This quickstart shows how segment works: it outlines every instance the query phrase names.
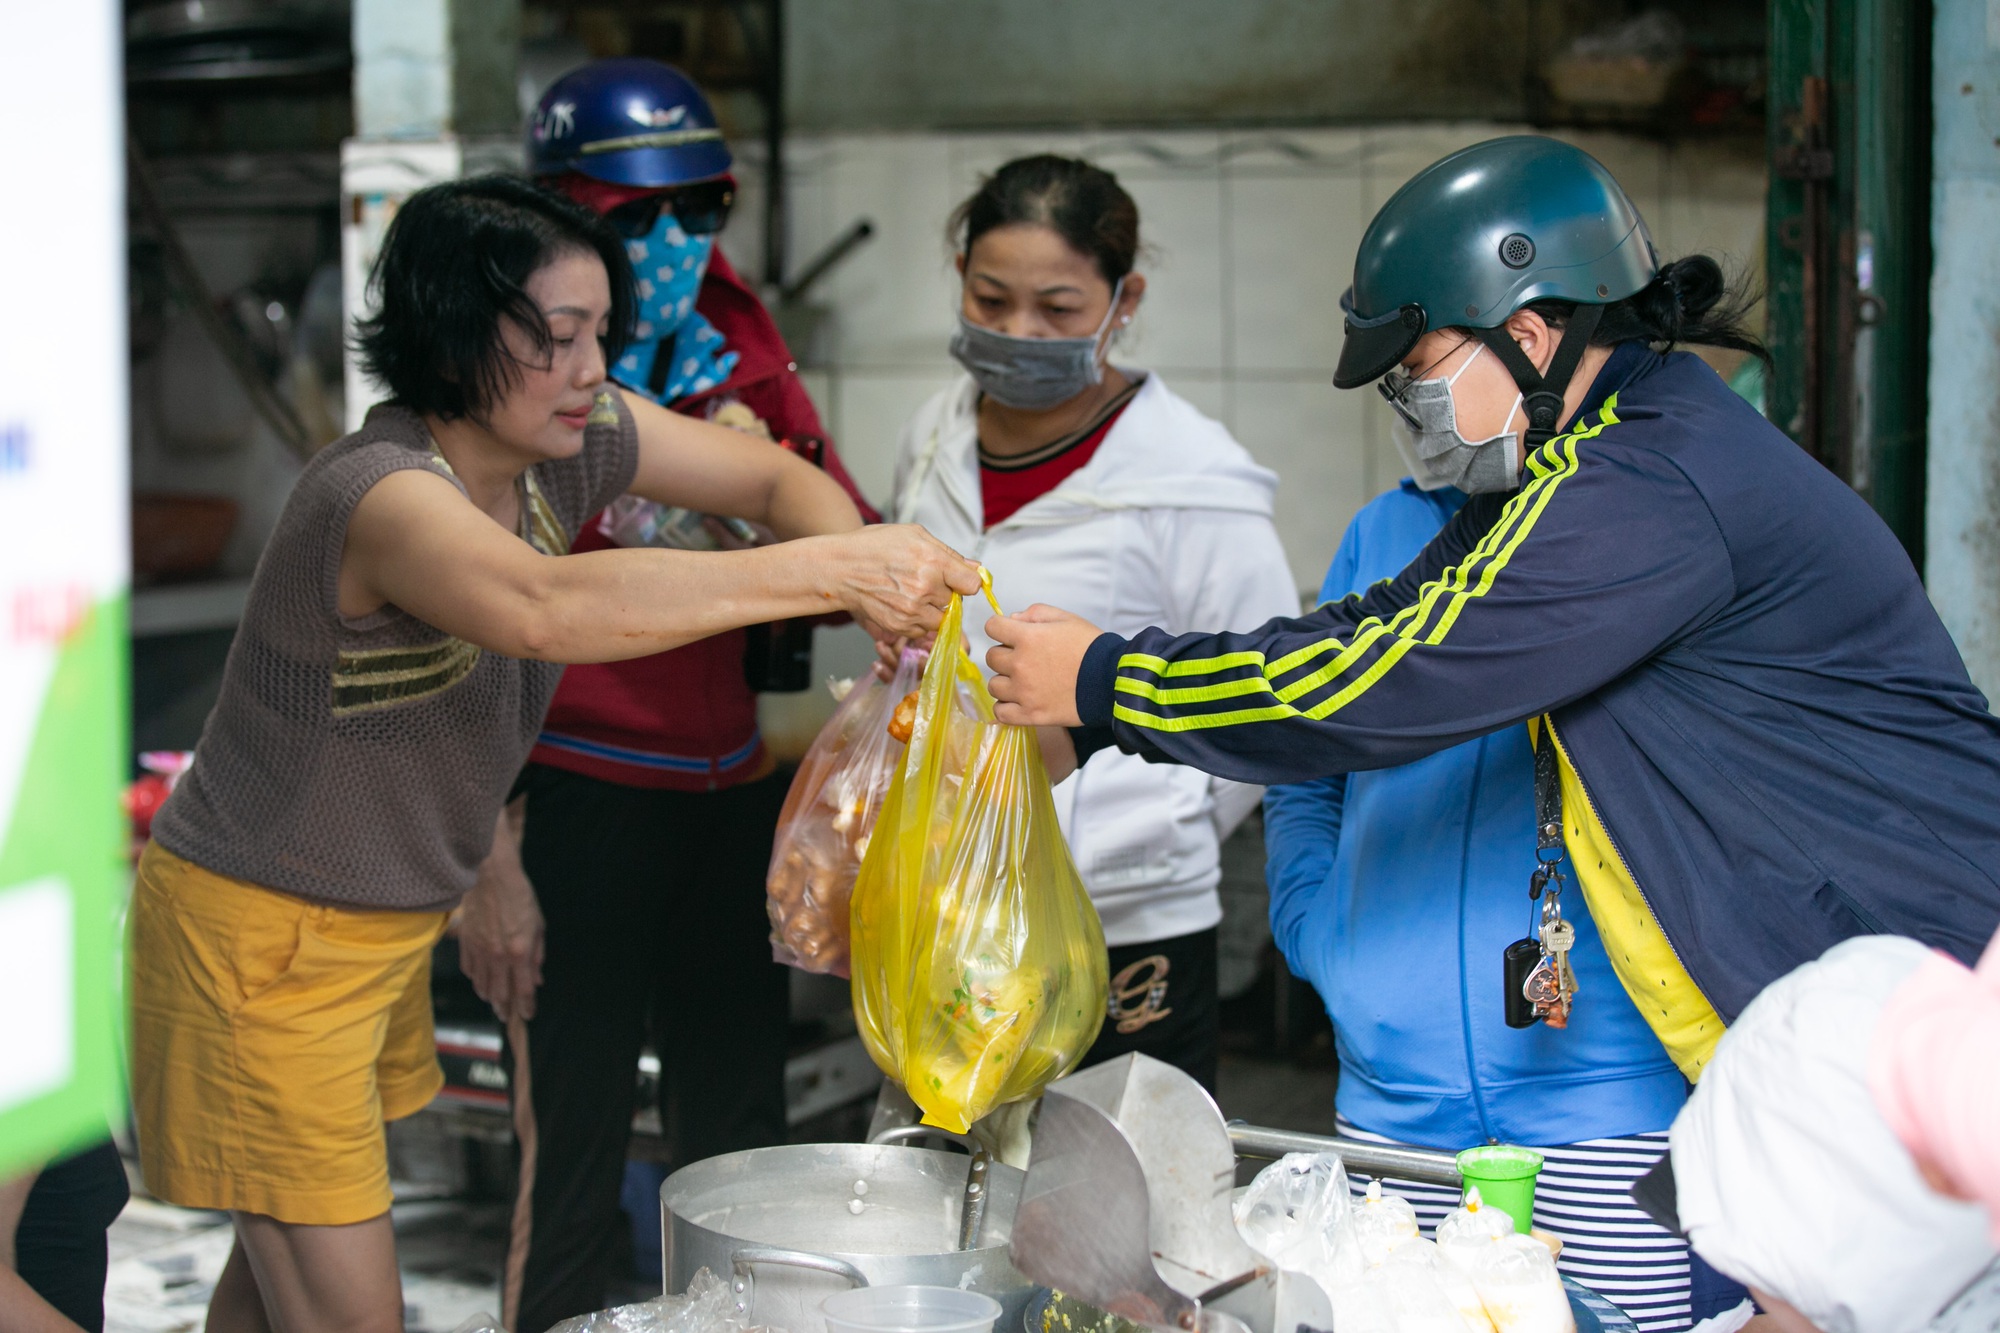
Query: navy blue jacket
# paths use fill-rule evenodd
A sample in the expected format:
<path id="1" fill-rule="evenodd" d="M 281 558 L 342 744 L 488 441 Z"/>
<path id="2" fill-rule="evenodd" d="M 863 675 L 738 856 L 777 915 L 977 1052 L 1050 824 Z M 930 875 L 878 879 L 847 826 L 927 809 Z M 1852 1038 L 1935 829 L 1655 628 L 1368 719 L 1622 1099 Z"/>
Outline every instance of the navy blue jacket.
<path id="1" fill-rule="evenodd" d="M 1860 498 L 1744 403 L 1698 358 L 1626 344 L 1614 353 L 1567 432 L 1533 452 L 1518 492 L 1474 497 L 1403 573 L 1361 595 L 1243 634 L 1103 636 L 1090 648 L 1077 684 L 1078 712 L 1129 751 L 1265 785 L 1398 764 L 1532 718 L 1550 720 L 1587 817 L 1594 817 L 1685 973 L 1725 1023 L 1769 982 L 1849 936 L 1907 934 L 1970 963 L 2000 922 L 2000 732 L 1894 536 Z M 1565 832 L 1573 860 L 1592 846 L 1572 817 Z"/>
<path id="2" fill-rule="evenodd" d="M 1512 726 L 1404 765 L 1269 787 L 1263 806 L 1272 931 L 1291 971 L 1314 984 L 1333 1018 L 1340 1065 L 1338 1110 L 1358 1127 L 1406 1143 L 1453 1150 L 1488 1141 L 1558 1145 L 1665 1130 L 1685 1100 L 1687 1085 L 1617 978 L 1581 893 L 1564 893 L 1565 914 L 1577 931 L 1571 959 L 1582 990 L 1566 1030 L 1508 1028 L 1504 1016 L 1501 952 L 1531 927 L 1528 875 L 1536 861 L 1533 756 L 1525 726 Z M 1455 488 L 1424 493 L 1407 480 L 1362 508 L 1346 531 L 1320 591 L 1321 600 L 1336 600 L 1398 573 L 1467 501 Z"/>

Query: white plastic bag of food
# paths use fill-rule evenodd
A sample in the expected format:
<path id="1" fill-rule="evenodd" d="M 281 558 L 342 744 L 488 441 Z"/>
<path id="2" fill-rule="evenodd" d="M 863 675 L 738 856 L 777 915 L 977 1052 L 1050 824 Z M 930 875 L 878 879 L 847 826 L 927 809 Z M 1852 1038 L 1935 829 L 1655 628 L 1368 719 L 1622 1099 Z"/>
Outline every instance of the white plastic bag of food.
<path id="1" fill-rule="evenodd" d="M 1384 1194 L 1379 1180 L 1371 1180 L 1362 1199 L 1352 1206 L 1350 1214 L 1363 1263 L 1369 1267 L 1381 1266 L 1392 1251 L 1418 1237 L 1418 1225 L 1412 1205 L 1400 1196 Z"/>
<path id="2" fill-rule="evenodd" d="M 738 1313 L 731 1288 L 707 1268 L 698 1269 L 683 1294 L 661 1296 L 645 1302 L 603 1310 L 565 1320 L 553 1326 L 547 1333 L 782 1333 L 782 1329 L 752 1328 Z"/>
<path id="3" fill-rule="evenodd" d="M 1341 1248 L 1352 1247 L 1350 1183 L 1339 1155 L 1331 1153 L 1291 1153 L 1263 1169 L 1233 1205 L 1233 1215 L 1239 1235 L 1249 1247 L 1278 1267 L 1306 1274 L 1331 1293 L 1339 1280 L 1337 1262 Z"/>
<path id="4" fill-rule="evenodd" d="M 1466 1191 L 1460 1207 L 1449 1212 L 1437 1227 L 1437 1241 L 1440 1246 L 1447 1246 L 1460 1241 L 1487 1240 L 1516 1233 L 1516 1225 L 1511 1215 L 1504 1210 L 1485 1204 L 1477 1186 L 1471 1186 Z"/>
<path id="5" fill-rule="evenodd" d="M 1327 1291 L 1334 1317 L 1334 1333 L 1401 1333 L 1390 1286 L 1383 1269 L 1361 1270 L 1356 1262 L 1344 1264 L 1345 1274 Z"/>
<path id="6" fill-rule="evenodd" d="M 1502 1210 L 1484 1206 L 1475 1187 L 1468 1190 L 1465 1205 L 1449 1214 L 1438 1228 L 1438 1251 L 1446 1263 L 1458 1269 L 1471 1282 L 1496 1333 L 1575 1333 L 1574 1317 L 1551 1250 L 1539 1240 L 1515 1232 L 1512 1218 Z"/>
<path id="7" fill-rule="evenodd" d="M 1459 1269 L 1444 1261 L 1435 1243 L 1418 1238 L 1397 1246 L 1388 1256 L 1383 1265 L 1401 1333 L 1495 1333 L 1475 1288 Z"/>

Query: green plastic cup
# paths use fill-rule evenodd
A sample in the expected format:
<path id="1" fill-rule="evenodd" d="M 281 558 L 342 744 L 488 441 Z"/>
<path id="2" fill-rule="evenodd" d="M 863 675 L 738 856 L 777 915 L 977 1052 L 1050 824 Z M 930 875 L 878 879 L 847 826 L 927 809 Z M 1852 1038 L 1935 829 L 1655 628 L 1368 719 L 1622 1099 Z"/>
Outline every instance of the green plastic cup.
<path id="1" fill-rule="evenodd" d="M 1466 1149 L 1458 1154 L 1456 1161 L 1466 1188 L 1478 1187 L 1484 1205 L 1499 1208 L 1511 1217 L 1518 1233 L 1529 1233 L 1532 1220 L 1536 1178 L 1544 1162 L 1543 1156 L 1534 1150 L 1513 1145 L 1495 1144 Z"/>

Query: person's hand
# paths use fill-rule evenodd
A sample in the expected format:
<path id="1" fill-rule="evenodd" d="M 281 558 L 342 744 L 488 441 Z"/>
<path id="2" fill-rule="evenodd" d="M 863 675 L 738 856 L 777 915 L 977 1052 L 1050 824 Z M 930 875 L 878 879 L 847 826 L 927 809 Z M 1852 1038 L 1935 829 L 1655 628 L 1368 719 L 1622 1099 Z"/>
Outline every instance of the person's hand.
<path id="1" fill-rule="evenodd" d="M 993 674 L 988 686 L 996 702 L 995 720 L 1015 725 L 1072 727 L 1080 724 L 1075 700 L 1077 679 L 1087 650 L 1102 631 L 1085 619 L 1059 609 L 1036 603 L 1018 614 L 990 618 L 984 630 L 997 645 L 987 653 L 987 663 Z"/>
<path id="2" fill-rule="evenodd" d="M 1078 769 L 1074 739 L 1069 731 L 1062 727 L 1045 726 L 1036 728 L 1038 746 L 1051 784 L 1060 783 Z"/>
<path id="3" fill-rule="evenodd" d="M 917 525 L 873 525 L 836 538 L 840 555 L 834 575 L 837 599 L 879 644 L 930 635 L 940 624 L 951 594 L 970 595 L 980 592 L 979 568 Z"/>
<path id="4" fill-rule="evenodd" d="M 910 643 L 909 638 L 900 636 L 891 640 L 877 640 L 874 644 L 877 656 L 872 668 L 876 678 L 884 682 L 891 681 L 899 668 L 902 652 Z"/>
<path id="5" fill-rule="evenodd" d="M 518 802 L 501 815 L 492 851 L 479 868 L 477 880 L 461 906 L 457 926 L 461 967 L 480 997 L 489 1003 L 502 1021 L 533 1018 L 544 956 L 544 921 L 533 889 L 519 860 Z"/>
<path id="6" fill-rule="evenodd" d="M 933 649 L 935 642 L 935 633 L 917 637 L 899 637 L 890 641 L 875 641 L 877 657 L 873 667 L 876 677 L 885 682 L 892 681 L 900 668 L 903 653 L 907 650 L 913 650 L 926 655 Z"/>

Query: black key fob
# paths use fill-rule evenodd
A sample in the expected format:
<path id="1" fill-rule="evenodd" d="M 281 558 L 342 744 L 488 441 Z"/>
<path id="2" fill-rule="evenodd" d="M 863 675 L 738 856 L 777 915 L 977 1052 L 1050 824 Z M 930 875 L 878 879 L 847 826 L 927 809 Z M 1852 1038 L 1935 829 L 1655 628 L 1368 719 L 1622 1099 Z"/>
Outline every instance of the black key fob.
<path id="1" fill-rule="evenodd" d="M 1531 936 L 1510 944 L 1503 952 L 1503 966 L 1505 993 L 1504 1021 L 1510 1028 L 1527 1028 L 1539 1021 L 1535 1006 L 1525 993 L 1525 983 L 1542 958 L 1541 942 Z"/>

